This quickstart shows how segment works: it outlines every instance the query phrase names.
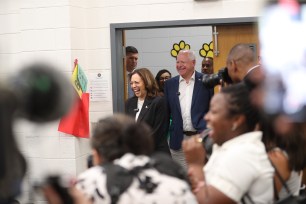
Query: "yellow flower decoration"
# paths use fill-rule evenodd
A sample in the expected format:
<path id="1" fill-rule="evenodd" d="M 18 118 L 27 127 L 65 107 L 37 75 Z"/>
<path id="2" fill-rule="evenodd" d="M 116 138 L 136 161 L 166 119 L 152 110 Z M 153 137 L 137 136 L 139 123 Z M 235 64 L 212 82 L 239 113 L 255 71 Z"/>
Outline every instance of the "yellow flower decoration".
<path id="1" fill-rule="evenodd" d="M 173 49 L 171 51 L 171 56 L 177 58 L 177 56 L 180 50 L 190 50 L 190 45 L 185 43 L 186 42 L 182 40 L 177 44 L 178 43 L 173 44 Z"/>
<path id="2" fill-rule="evenodd" d="M 213 43 L 212 40 L 209 44 L 205 43 L 202 45 L 202 49 L 199 50 L 199 55 L 203 57 L 208 57 L 213 58 Z"/>

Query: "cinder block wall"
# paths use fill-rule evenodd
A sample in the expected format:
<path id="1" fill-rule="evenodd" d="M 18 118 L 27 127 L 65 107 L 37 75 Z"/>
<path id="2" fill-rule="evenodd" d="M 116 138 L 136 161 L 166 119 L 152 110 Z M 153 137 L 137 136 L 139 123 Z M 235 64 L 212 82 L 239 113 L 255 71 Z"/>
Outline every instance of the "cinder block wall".
<path id="1" fill-rule="evenodd" d="M 43 60 L 56 65 L 66 76 L 70 78 L 74 59 L 78 58 L 80 64 L 87 74 L 102 70 L 111 70 L 110 43 L 110 23 L 157 21 L 241 17 L 248 17 L 259 16 L 263 0 L 213 0 L 205 1 L 181 0 L 71 0 L 0 0 L 0 78 L 2 82 L 26 64 L 34 60 Z M 39 179 L 47 172 L 61 172 L 74 176 L 85 169 L 85 160 L 90 151 L 88 139 L 80 139 L 57 132 L 58 121 L 44 125 L 31 123 L 23 120 L 17 120 L 15 126 L 15 131 L 21 149 L 27 159 L 29 166 L 28 176 L 25 180 L 25 194 L 23 199 L 25 200 L 29 184 Z M 90 121 L 94 122 L 104 116 L 112 114 L 112 101 L 105 102 L 90 102 Z M 44 203 L 43 199 L 38 197 L 36 203 Z"/>

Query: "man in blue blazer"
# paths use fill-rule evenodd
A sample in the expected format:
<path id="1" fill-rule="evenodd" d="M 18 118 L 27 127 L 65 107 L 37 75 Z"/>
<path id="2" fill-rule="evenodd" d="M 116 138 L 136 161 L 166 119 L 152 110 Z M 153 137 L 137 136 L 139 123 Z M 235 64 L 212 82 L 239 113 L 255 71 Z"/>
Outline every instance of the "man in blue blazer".
<path id="1" fill-rule="evenodd" d="M 172 120 L 170 127 L 170 140 L 169 144 L 172 158 L 186 168 L 187 166 L 181 145 L 184 138 L 194 135 L 203 131 L 206 127 L 206 123 L 203 118 L 208 111 L 209 107 L 209 103 L 212 96 L 211 92 L 202 83 L 202 74 L 194 70 L 196 61 L 194 52 L 189 50 L 181 50 L 177 56 L 176 67 L 179 75 L 166 81 L 164 89 L 166 99 Z"/>

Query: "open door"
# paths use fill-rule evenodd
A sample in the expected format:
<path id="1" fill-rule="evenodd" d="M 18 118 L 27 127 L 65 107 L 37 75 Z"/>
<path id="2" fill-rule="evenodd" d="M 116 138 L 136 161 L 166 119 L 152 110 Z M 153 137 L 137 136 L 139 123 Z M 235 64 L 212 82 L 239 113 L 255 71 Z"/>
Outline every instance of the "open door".
<path id="1" fill-rule="evenodd" d="M 123 62 L 123 68 L 122 72 L 123 70 L 124 88 L 124 101 L 128 99 L 128 86 L 129 86 L 127 74 L 126 67 L 126 60 L 125 62 L 126 55 L 125 51 L 126 43 L 125 36 L 125 32 L 123 29 L 122 34 L 122 46 L 123 52 L 124 54 L 122 64 Z"/>
<path id="2" fill-rule="evenodd" d="M 259 57 L 259 44 L 258 29 L 257 24 L 248 24 L 236 25 L 232 25 L 221 25 L 213 26 L 213 32 L 214 54 L 214 72 L 217 73 L 221 69 L 225 67 L 226 65 L 227 56 L 231 48 L 235 45 L 239 43 L 248 43 L 256 52 Z M 215 92 L 218 91 L 216 87 Z"/>

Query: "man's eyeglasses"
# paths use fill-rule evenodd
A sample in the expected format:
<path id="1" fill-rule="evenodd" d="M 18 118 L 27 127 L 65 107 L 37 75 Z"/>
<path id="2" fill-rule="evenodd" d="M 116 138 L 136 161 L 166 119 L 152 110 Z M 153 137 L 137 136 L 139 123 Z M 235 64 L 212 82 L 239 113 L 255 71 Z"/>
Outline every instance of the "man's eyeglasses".
<path id="1" fill-rule="evenodd" d="M 165 81 L 171 78 L 170 76 L 165 76 L 167 77 L 161 77 L 160 76 L 159 81 Z"/>

